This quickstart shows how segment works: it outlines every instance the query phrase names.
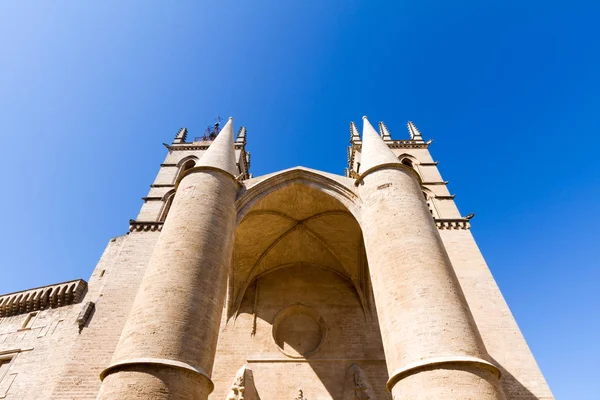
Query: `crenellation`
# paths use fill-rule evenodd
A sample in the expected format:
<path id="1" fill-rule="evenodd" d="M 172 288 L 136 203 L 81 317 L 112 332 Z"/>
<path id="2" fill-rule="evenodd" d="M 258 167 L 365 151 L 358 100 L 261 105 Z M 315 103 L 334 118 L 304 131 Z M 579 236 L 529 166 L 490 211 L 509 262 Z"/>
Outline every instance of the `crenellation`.
<path id="1" fill-rule="evenodd" d="M 64 282 L 57 284 L 7 294 L 0 296 L 0 317 L 6 317 L 21 314 L 29 311 L 42 310 L 48 308 L 54 308 L 72 304 L 78 302 L 83 294 L 87 287 L 87 282 L 81 279 Z"/>

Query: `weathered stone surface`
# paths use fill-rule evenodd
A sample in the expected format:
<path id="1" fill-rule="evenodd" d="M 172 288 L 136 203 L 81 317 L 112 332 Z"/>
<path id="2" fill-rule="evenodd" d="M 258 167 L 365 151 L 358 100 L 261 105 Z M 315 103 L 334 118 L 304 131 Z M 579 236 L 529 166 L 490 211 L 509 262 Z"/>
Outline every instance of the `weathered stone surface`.
<path id="1" fill-rule="evenodd" d="M 469 230 L 472 216 L 461 215 L 420 133 L 412 123 L 408 125 L 410 140 L 393 140 L 386 124 L 379 124 L 381 135 L 372 130 L 362 140 L 353 124 L 346 177 L 299 167 L 254 178 L 249 175 L 249 154 L 245 151 L 246 129 L 241 129 L 234 144 L 231 131 L 210 141 L 187 141 L 187 130 L 180 129 L 138 215 L 126 235 L 111 239 L 85 289 L 84 280 L 49 286 L 0 297 L 0 398 L 13 399 L 286 399 L 491 399 L 550 400 L 552 395 Z"/>

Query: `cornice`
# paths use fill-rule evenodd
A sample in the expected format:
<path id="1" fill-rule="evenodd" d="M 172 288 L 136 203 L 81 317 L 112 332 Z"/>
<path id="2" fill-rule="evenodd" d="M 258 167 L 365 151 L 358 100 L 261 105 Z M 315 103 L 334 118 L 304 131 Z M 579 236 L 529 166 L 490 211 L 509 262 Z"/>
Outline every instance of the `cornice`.
<path id="1" fill-rule="evenodd" d="M 469 219 L 465 218 L 451 219 L 438 219 L 434 219 L 434 220 L 438 229 L 445 230 L 470 229 L 470 223 Z M 129 229 L 130 232 L 134 232 L 161 231 L 163 226 L 164 222 L 150 221 L 140 221 L 130 220 L 129 223 L 130 224 Z"/>
<path id="2" fill-rule="evenodd" d="M 466 230 L 470 229 L 470 221 L 466 218 L 460 218 L 458 219 L 435 219 L 435 222 L 438 229 L 443 230 Z"/>
<path id="3" fill-rule="evenodd" d="M 423 148 L 427 149 L 432 141 L 424 142 L 408 140 L 395 141 L 386 142 L 390 148 Z"/>
<path id="4" fill-rule="evenodd" d="M 408 140 L 394 140 L 390 141 L 384 141 L 388 146 L 393 149 L 408 148 L 423 148 L 427 149 L 432 141 L 425 142 Z M 353 141 L 351 146 L 357 149 L 362 149 L 362 141 Z"/>
<path id="5" fill-rule="evenodd" d="M 207 150 L 214 141 L 202 141 L 200 142 L 194 142 L 178 144 L 172 144 L 167 147 L 169 151 L 193 150 Z M 234 146 L 235 150 L 240 150 L 244 148 L 245 144 L 246 143 L 234 142 Z"/>
<path id="6" fill-rule="evenodd" d="M 6 317 L 34 311 L 60 307 L 77 303 L 81 300 L 87 287 L 87 282 L 81 279 L 69 281 L 7 294 L 0 297 L 0 317 Z"/>
<path id="7" fill-rule="evenodd" d="M 143 221 L 129 220 L 129 232 L 156 231 L 161 231 L 163 226 L 164 222 L 150 221 Z"/>
<path id="8" fill-rule="evenodd" d="M 437 182 L 423 182 L 422 185 L 446 185 L 450 182 L 448 181 L 441 181 Z"/>

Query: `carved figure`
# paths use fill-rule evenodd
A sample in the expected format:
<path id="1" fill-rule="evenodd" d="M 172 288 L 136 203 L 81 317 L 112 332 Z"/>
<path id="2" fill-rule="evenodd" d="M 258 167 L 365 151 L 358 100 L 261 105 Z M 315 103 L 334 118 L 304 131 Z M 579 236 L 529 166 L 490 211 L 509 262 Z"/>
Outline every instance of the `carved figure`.
<path id="1" fill-rule="evenodd" d="M 245 378 L 246 366 L 239 369 L 235 377 L 231 388 L 229 393 L 226 398 L 226 400 L 244 400 L 245 382 Z"/>
<path id="2" fill-rule="evenodd" d="M 348 369 L 346 375 L 346 381 L 344 391 L 344 400 L 375 400 L 376 398 L 370 385 L 367 380 L 363 370 L 357 364 L 352 364 Z"/>
<path id="3" fill-rule="evenodd" d="M 234 379 L 230 390 L 225 400 L 260 400 L 258 394 L 254 385 L 253 375 L 251 370 L 244 366 L 239 369 Z"/>

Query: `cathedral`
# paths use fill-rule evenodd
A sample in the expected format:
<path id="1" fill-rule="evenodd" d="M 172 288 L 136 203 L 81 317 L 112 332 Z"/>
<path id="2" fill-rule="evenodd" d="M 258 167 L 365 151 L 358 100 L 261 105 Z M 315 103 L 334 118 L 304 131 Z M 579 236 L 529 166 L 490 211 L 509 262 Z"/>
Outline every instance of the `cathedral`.
<path id="1" fill-rule="evenodd" d="M 78 279 L 0 296 L 0 399 L 199 400 L 352 400 L 356 399 L 547 400 L 554 398 L 470 231 L 472 215 L 461 216 L 429 150 L 430 144 L 411 121 L 405 139 L 393 138 L 383 121 L 375 127 L 363 116 L 362 132 L 351 122 L 348 164 L 344 176 L 298 167 L 255 177 L 250 173 L 250 155 L 246 150 L 246 127 L 235 131 L 232 118 L 203 136 L 190 141 L 184 127 L 166 147 L 166 156 L 136 218 L 129 221 L 129 233 L 110 239 L 89 280 Z"/>

